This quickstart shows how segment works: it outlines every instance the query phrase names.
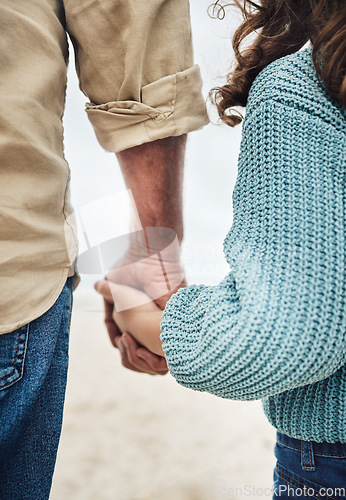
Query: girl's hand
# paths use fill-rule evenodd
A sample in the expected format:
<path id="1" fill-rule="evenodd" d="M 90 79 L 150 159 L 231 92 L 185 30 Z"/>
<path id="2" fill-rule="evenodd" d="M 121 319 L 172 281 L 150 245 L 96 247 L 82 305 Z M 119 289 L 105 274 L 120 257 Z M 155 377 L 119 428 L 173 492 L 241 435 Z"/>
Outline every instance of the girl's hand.
<path id="1" fill-rule="evenodd" d="M 114 306 L 112 317 L 121 332 L 128 332 L 136 339 L 138 343 L 146 347 L 152 352 L 164 357 L 160 336 L 161 332 L 160 327 L 162 312 L 156 304 L 143 292 L 135 288 L 128 286 L 118 284 L 105 280 L 95 283 L 95 289 L 103 296 L 106 301 L 115 303 L 119 310 L 118 312 Z M 134 307 L 123 309 L 129 304 L 134 304 Z M 142 304 L 137 307 L 136 304 Z"/>

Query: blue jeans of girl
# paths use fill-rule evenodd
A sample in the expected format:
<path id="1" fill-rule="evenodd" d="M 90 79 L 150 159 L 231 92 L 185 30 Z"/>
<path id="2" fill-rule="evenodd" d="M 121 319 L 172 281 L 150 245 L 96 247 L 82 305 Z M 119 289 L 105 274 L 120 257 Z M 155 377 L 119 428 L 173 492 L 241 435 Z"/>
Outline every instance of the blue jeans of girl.
<path id="1" fill-rule="evenodd" d="M 277 462 L 274 474 L 274 499 L 327 500 L 346 500 L 346 444 L 335 444 L 308 442 L 291 438 L 278 432 L 275 450 Z"/>
<path id="2" fill-rule="evenodd" d="M 0 336 L 0 500 L 48 500 L 61 430 L 68 364 L 69 327 L 72 303 L 72 278 L 69 278 L 55 304 L 43 315 L 29 324 L 9 333 Z"/>

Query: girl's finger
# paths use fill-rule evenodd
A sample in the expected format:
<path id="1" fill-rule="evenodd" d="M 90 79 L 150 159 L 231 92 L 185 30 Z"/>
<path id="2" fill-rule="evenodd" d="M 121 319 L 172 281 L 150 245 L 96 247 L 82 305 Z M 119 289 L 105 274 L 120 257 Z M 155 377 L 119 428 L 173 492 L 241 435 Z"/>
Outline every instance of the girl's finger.
<path id="1" fill-rule="evenodd" d="M 108 302 L 114 303 L 117 311 L 121 311 L 139 307 L 143 310 L 148 311 L 154 311 L 158 308 L 148 295 L 143 291 L 133 287 L 116 283 L 106 280 L 102 280 L 95 283 L 94 286 L 97 292 L 101 294 Z"/>

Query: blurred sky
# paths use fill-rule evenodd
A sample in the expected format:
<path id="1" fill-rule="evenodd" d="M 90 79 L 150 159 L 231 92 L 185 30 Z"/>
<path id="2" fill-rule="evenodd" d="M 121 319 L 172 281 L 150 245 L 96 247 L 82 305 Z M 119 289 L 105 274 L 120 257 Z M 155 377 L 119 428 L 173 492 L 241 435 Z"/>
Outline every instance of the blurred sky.
<path id="1" fill-rule="evenodd" d="M 241 131 L 240 126 L 232 129 L 223 125 L 210 124 L 202 130 L 191 133 L 189 137 L 186 166 L 184 194 L 185 238 L 183 245 L 183 257 L 188 282 L 212 284 L 219 282 L 227 272 L 227 265 L 224 260 L 222 250 L 223 240 L 232 223 L 232 192 L 236 177 L 237 160 Z M 72 47 L 71 46 L 66 107 L 64 120 L 65 138 L 65 154 L 71 169 L 71 178 L 72 202 L 75 209 L 80 209 L 85 205 L 125 189 L 120 170 L 114 154 L 105 152 L 99 145 L 84 110 L 84 105 L 87 100 L 78 87 L 78 80 L 75 73 Z M 195 54 L 195 61 L 200 65 L 204 84 L 203 92 L 206 97 L 210 88 L 225 82 L 226 75 L 233 58 L 231 47 L 231 36 L 237 21 L 234 14 L 230 13 L 222 21 L 209 18 L 207 13 L 211 0 L 191 0 L 191 16 Z M 83 275 L 81 289 L 91 286 L 96 277 Z M 214 124 L 217 120 L 215 111 L 211 110 L 211 118 Z M 122 216 L 115 212 L 114 218 Z M 107 224 L 104 220 L 100 220 L 100 224 Z"/>

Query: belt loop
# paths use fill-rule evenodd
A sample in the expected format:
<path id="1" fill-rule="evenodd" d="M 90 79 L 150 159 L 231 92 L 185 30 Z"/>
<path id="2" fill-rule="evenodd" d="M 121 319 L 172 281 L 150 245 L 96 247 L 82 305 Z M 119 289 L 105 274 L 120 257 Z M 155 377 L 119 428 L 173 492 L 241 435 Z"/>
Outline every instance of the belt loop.
<path id="1" fill-rule="evenodd" d="M 315 469 L 314 455 L 313 452 L 312 442 L 308 441 L 301 441 L 301 461 L 302 469 L 305 470 L 310 471 L 314 471 Z"/>

